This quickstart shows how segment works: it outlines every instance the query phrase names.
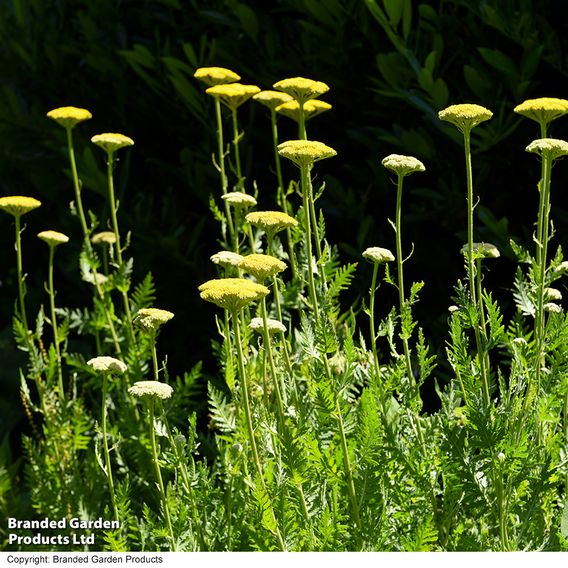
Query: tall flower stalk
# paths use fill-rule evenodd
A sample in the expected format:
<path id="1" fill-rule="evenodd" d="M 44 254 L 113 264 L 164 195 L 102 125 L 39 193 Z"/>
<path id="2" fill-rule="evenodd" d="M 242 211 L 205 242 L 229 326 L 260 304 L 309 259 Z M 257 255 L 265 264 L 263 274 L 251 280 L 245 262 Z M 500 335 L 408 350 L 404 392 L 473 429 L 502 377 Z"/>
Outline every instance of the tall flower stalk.
<path id="1" fill-rule="evenodd" d="M 65 392 L 63 384 L 62 365 L 58 333 L 58 328 L 55 309 L 55 291 L 53 274 L 54 270 L 54 260 L 55 248 L 61 244 L 65 244 L 69 241 L 69 237 L 61 233 L 54 231 L 43 231 L 37 235 L 42 240 L 48 244 L 49 248 L 48 277 L 48 285 L 47 289 L 50 301 L 50 315 L 53 334 L 53 342 L 55 349 L 57 360 L 58 386 L 59 396 L 63 401 L 65 398 Z"/>

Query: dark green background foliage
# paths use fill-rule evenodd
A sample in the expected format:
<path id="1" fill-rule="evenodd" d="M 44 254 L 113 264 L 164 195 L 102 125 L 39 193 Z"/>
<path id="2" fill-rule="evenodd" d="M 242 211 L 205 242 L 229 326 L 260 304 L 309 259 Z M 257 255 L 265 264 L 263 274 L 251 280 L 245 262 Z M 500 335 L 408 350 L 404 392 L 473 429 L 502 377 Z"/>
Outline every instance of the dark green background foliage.
<path id="1" fill-rule="evenodd" d="M 505 257 L 492 268 L 488 284 L 505 303 L 511 301 L 510 284 L 514 265 L 507 241 L 511 236 L 529 245 L 536 212 L 539 163 L 524 154 L 525 145 L 538 135 L 537 125 L 511 112 L 520 101 L 541 96 L 566 97 L 568 40 L 554 2 L 528 0 L 411 2 L 363 0 L 195 1 L 171 0 L 0 0 L 0 195 L 27 194 L 44 202 L 41 212 L 29 217 L 24 242 L 30 308 L 47 301 L 42 294 L 47 251 L 34 237 L 39 230 L 50 228 L 72 235 L 75 243 L 60 250 L 57 279 L 60 295 L 70 307 L 81 306 L 86 285 L 78 280 L 79 223 L 68 212 L 73 190 L 66 167 L 64 131 L 44 116 L 49 109 L 66 105 L 89 108 L 95 117 L 75 131 L 85 203 L 101 217 L 105 180 L 101 153 L 88 141 L 92 134 L 117 131 L 133 137 L 137 145 L 121 155 L 118 184 L 121 226 L 132 233 L 131 254 L 136 259 L 134 283 L 152 270 L 157 286 L 158 305 L 177 314 L 161 335 L 171 374 L 180 374 L 203 359 L 207 373 L 215 373 L 209 340 L 215 334 L 213 308 L 199 300 L 195 287 L 215 273 L 207 258 L 217 250 L 217 226 L 208 209 L 209 194 L 219 191 L 218 177 L 210 161 L 214 140 L 212 102 L 192 76 L 196 67 L 213 65 L 231 68 L 241 74 L 243 82 L 269 89 L 276 80 L 300 75 L 327 82 L 332 88 L 325 99 L 334 105 L 332 112 L 310 123 L 310 137 L 331 144 L 340 156 L 325 163 L 326 191 L 319 202 L 326 212 L 328 240 L 338 244 L 343 262 L 359 261 L 362 249 L 375 245 L 394 247 L 394 234 L 386 219 L 394 216 L 395 190 L 379 159 L 390 153 L 412 154 L 426 163 L 427 173 L 412 177 L 405 194 L 404 217 L 406 248 L 413 242 L 416 250 L 406 269 L 409 281 L 423 279 L 426 283 L 417 314 L 435 351 L 442 353 L 452 284 L 464 274 L 459 249 L 465 238 L 466 205 L 461 143 L 456 129 L 437 120 L 437 111 L 451 103 L 474 102 L 492 109 L 496 116 L 473 133 L 476 188 L 481 201 L 477 211 L 477 237 L 497 244 Z M 17 425 L 22 426 L 17 390 L 19 357 L 10 334 L 16 288 L 11 220 L 5 215 L 0 224 L 0 386 L 0 431 L 17 439 Z M 269 124 L 263 108 L 250 102 L 239 114 L 247 137 L 243 142 L 245 174 L 258 182 L 260 206 L 275 208 L 275 180 L 270 168 Z M 567 201 L 562 191 L 567 172 L 561 163 L 552 192 L 557 242 L 562 243 L 568 219 Z M 358 307 L 369 283 L 369 268 L 361 263 L 358 279 L 344 299 Z M 281 139 L 296 138 L 293 123 L 281 120 Z M 552 136 L 565 137 L 565 119 L 552 126 Z"/>

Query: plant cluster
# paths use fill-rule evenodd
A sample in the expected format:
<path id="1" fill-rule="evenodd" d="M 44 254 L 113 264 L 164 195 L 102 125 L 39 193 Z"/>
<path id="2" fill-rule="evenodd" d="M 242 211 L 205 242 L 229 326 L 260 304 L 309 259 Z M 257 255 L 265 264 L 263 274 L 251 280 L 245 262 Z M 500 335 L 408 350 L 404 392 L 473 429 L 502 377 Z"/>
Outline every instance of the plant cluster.
<path id="1" fill-rule="evenodd" d="M 215 305 L 218 336 L 211 342 L 220 373 L 207 384 L 209 434 L 197 429 L 197 417 L 187 410 L 200 366 L 177 378 L 170 378 L 158 336 L 175 314 L 157 307 L 152 275 L 133 286 L 128 235 L 121 234 L 114 180 L 117 157 L 135 142 L 121 133 L 104 133 L 91 138 L 105 156 L 108 219 L 100 219 L 83 205 L 72 134 L 92 113 L 72 106 L 56 109 L 47 114 L 65 130 L 74 198 L 71 209 L 83 232 L 79 267 L 90 301 L 79 309 L 60 306 L 54 273 L 56 249 L 68 243 L 68 236 L 50 229 L 37 234 L 48 245 L 46 294 L 50 304 L 32 317 L 28 314 L 22 218 L 32 220 L 41 202 L 29 196 L 1 197 L 0 208 L 14 223 L 18 294 L 13 321 L 14 339 L 29 361 L 21 371 L 21 397 L 32 432 L 24 438 L 24 475 L 29 504 L 20 503 L 22 514 L 32 509 L 40 516 L 115 519 L 121 527 L 103 532 L 97 550 L 417 550 L 557 550 L 566 548 L 566 520 L 568 413 L 568 322 L 556 284 L 568 271 L 560 247 L 550 255 L 553 164 L 568 153 L 568 142 L 547 136 L 550 122 L 568 113 L 568 101 L 553 98 L 526 100 L 514 112 L 539 123 L 541 137 L 525 147 L 541 161 L 534 243 L 510 242 L 519 262 L 512 289 L 516 310 L 509 322 L 483 279 L 501 254 L 494 244 L 476 241 L 471 133 L 493 117 L 491 111 L 477 104 L 451 105 L 438 113 L 443 128 L 456 129 L 464 145 L 467 241 L 463 246 L 464 274 L 456 283 L 447 316 L 446 356 L 453 377 L 436 387 L 440 410 L 424 413 L 420 387 L 435 376 L 436 358 L 414 313 L 424 282 L 405 282 L 404 266 L 412 260 L 412 250 L 404 250 L 402 214 L 405 187 L 429 166 L 411 155 L 390 154 L 380 161 L 396 184 L 396 206 L 392 213 L 395 253 L 382 245 L 361 250 L 361 258 L 373 266 L 368 297 L 360 309 L 342 304 L 340 296 L 354 281 L 358 263 L 342 264 L 337 247 L 327 241 L 325 218 L 316 204 L 327 189 L 318 176 L 331 158 L 342 159 L 333 146 L 309 138 L 310 121 L 332 107 L 324 99 L 330 86 L 301 76 L 278 81 L 268 90 L 242 83 L 237 72 L 209 66 L 194 72 L 212 103 L 216 138 L 213 160 L 220 187 L 210 198 L 210 209 L 220 228 L 219 250 L 210 256 L 216 277 L 202 283 L 194 296 Z M 240 107 L 257 103 L 266 109 L 264 126 L 273 151 L 274 190 L 259 186 L 244 175 L 241 157 L 247 135 L 240 121 Z M 0 468 L 0 505 L 18 507 L 8 494 L 21 472 Z M 278 128 L 280 117 L 296 122 L 297 138 L 281 141 Z M 380 292 L 383 285 L 397 291 L 395 305 L 383 305 Z"/>

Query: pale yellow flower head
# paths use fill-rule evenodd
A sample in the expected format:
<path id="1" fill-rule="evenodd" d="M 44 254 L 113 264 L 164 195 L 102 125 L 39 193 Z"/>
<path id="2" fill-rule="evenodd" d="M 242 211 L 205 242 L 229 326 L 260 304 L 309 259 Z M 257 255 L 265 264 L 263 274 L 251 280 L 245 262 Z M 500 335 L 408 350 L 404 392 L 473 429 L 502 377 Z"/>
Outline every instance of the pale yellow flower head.
<path id="1" fill-rule="evenodd" d="M 133 322 L 140 327 L 144 331 L 149 333 L 157 331 L 161 326 L 171 320 L 175 316 L 172 312 L 165 310 L 154 308 L 143 308 L 138 311 L 133 320 Z"/>
<path id="2" fill-rule="evenodd" d="M 91 242 L 94 244 L 102 244 L 111 245 L 116 243 L 116 236 L 114 232 L 110 231 L 103 231 L 93 235 L 91 238 Z"/>
<path id="3" fill-rule="evenodd" d="M 494 115 L 491 111 L 484 107 L 476 104 L 459 104 L 452 105 L 441 111 L 438 114 L 439 119 L 453 124 L 462 132 L 467 132 L 479 124 L 490 119 Z"/>
<path id="4" fill-rule="evenodd" d="M 63 244 L 67 243 L 69 241 L 69 237 L 62 233 L 50 230 L 40 232 L 37 236 L 51 247 L 54 247 Z"/>
<path id="5" fill-rule="evenodd" d="M 0 198 L 0 209 L 16 217 L 19 217 L 41 206 L 41 202 L 34 198 L 23 196 L 9 196 Z"/>
<path id="6" fill-rule="evenodd" d="M 522 115 L 541 124 L 547 124 L 556 119 L 568 113 L 568 100 L 563 99 L 543 97 L 544 98 L 530 99 L 521 103 L 514 108 L 514 112 Z"/>
<path id="7" fill-rule="evenodd" d="M 240 261 L 239 266 L 241 269 L 255 277 L 258 281 L 263 282 L 268 278 L 271 278 L 286 269 L 286 263 L 270 255 L 254 253 L 246 256 Z"/>
<path id="8" fill-rule="evenodd" d="M 496 258 L 500 257 L 500 253 L 497 247 L 490 243 L 478 242 L 474 242 L 472 248 L 474 256 L 480 258 Z M 461 251 L 462 255 L 467 255 L 469 250 L 469 246 L 467 243 L 462 246 Z"/>
<path id="9" fill-rule="evenodd" d="M 409 156 L 395 154 L 391 154 L 383 159 L 381 163 L 384 167 L 403 177 L 411 174 L 415 172 L 425 172 L 425 165 L 419 160 L 413 157 Z"/>
<path id="10" fill-rule="evenodd" d="M 225 267 L 238 267 L 239 263 L 243 258 L 243 256 L 237 253 L 230 251 L 220 251 L 209 258 L 215 264 Z"/>
<path id="11" fill-rule="evenodd" d="M 203 82 L 209 86 L 221 85 L 222 84 L 233 83 L 240 80 L 241 78 L 238 74 L 228 69 L 220 67 L 203 67 L 197 69 L 194 74 L 195 78 Z"/>
<path id="12" fill-rule="evenodd" d="M 122 148 L 134 145 L 134 141 L 130 138 L 124 135 L 117 133 L 105 133 L 96 135 L 91 138 L 91 142 L 105 150 L 108 154 L 112 154 Z"/>
<path id="13" fill-rule="evenodd" d="M 293 97 L 297 102 L 305 102 L 309 100 L 314 99 L 329 91 L 329 86 L 325 83 L 301 77 L 296 77 L 294 78 L 289 78 L 279 81 L 273 85 L 273 88 L 286 93 Z"/>
<path id="14" fill-rule="evenodd" d="M 200 297 L 205 300 L 213 303 L 232 312 L 239 311 L 251 303 L 260 299 L 269 293 L 269 289 L 263 285 L 241 278 L 226 278 L 210 280 L 199 286 Z"/>
<path id="15" fill-rule="evenodd" d="M 562 300 L 562 295 L 561 291 L 555 288 L 550 287 L 546 287 L 544 291 L 545 293 L 545 297 L 547 301 L 558 301 Z"/>
<path id="16" fill-rule="evenodd" d="M 69 129 L 74 127 L 79 123 L 92 118 L 92 114 L 86 109 L 69 106 L 65 107 L 60 107 L 52 110 L 47 113 L 47 117 L 48 117 L 54 120 L 63 127 Z"/>
<path id="17" fill-rule="evenodd" d="M 273 335 L 277 333 L 286 333 L 287 330 L 284 324 L 278 320 L 267 318 L 267 330 L 269 335 Z M 264 325 L 263 318 L 257 317 L 252 318 L 248 326 L 250 330 L 261 334 L 264 333 Z"/>
<path id="18" fill-rule="evenodd" d="M 543 309 L 547 312 L 551 313 L 555 313 L 559 314 L 562 313 L 562 307 L 552 302 L 548 302 L 543 305 Z"/>
<path id="19" fill-rule="evenodd" d="M 381 263 L 391 262 L 395 260 L 393 253 L 388 249 L 380 247 L 370 247 L 365 250 L 362 254 L 363 257 L 370 262 L 377 264 L 383 264 Z"/>
<path id="20" fill-rule="evenodd" d="M 87 365 L 97 372 L 101 374 L 124 374 L 127 370 L 127 365 L 121 361 L 112 357 L 108 356 L 98 356 L 100 357 L 93 358 L 87 361 Z"/>
<path id="21" fill-rule="evenodd" d="M 306 167 L 320 160 L 336 156 L 337 152 L 332 148 L 321 142 L 305 140 L 290 140 L 277 145 L 278 153 L 282 156 L 292 161 L 300 167 Z"/>
<path id="22" fill-rule="evenodd" d="M 550 138 L 543 138 L 532 141 L 526 148 L 526 151 L 540 155 L 540 156 L 554 160 L 568 154 L 568 142 L 562 140 Z"/>
<path id="23" fill-rule="evenodd" d="M 212 96 L 217 97 L 228 107 L 232 109 L 238 108 L 253 96 L 261 91 L 259 87 L 252 85 L 244 85 L 240 83 L 230 83 L 232 84 L 217 85 L 207 88 L 206 93 Z"/>
<path id="24" fill-rule="evenodd" d="M 277 91 L 268 90 L 264 90 L 251 97 L 256 101 L 262 104 L 272 110 L 275 110 L 279 106 L 290 101 L 293 101 L 293 98 L 289 95 L 285 93 Z"/>
<path id="25" fill-rule="evenodd" d="M 236 208 L 247 208 L 255 206 L 257 203 L 256 199 L 252 196 L 242 192 L 234 191 L 221 196 L 228 204 Z"/>
<path id="26" fill-rule="evenodd" d="M 95 273 L 88 272 L 83 275 L 83 280 L 93 285 L 98 284 L 96 285 L 104 287 L 107 283 L 109 279 L 105 274 L 99 273 L 97 272 Z"/>
<path id="27" fill-rule="evenodd" d="M 324 112 L 331 110 L 332 105 L 320 100 L 314 99 L 306 102 L 303 107 L 304 113 L 304 117 L 306 121 Z M 297 100 L 293 100 L 282 104 L 275 108 L 275 111 L 297 122 L 300 120 L 300 105 Z"/>
<path id="28" fill-rule="evenodd" d="M 285 229 L 289 229 L 297 226 L 298 222 L 292 216 L 280 211 L 259 211 L 248 213 L 245 217 L 246 221 L 252 225 L 262 228 L 266 233 L 272 236 L 278 232 Z"/>
<path id="29" fill-rule="evenodd" d="M 155 380 L 153 381 L 139 381 L 134 383 L 128 390 L 128 393 L 139 398 L 158 398 L 164 400 L 170 398 L 173 392 L 173 388 L 169 385 Z"/>

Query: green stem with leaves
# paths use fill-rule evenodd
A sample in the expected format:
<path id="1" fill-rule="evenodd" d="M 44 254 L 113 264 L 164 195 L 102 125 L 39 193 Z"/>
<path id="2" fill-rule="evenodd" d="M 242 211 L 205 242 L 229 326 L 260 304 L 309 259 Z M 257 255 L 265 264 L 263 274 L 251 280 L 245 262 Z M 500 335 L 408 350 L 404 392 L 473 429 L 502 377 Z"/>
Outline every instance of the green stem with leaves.
<path id="1" fill-rule="evenodd" d="M 22 250 L 21 235 L 21 219 L 20 215 L 15 215 L 15 243 L 17 262 L 17 274 L 20 309 L 20 316 L 26 336 L 26 341 L 29 347 L 30 340 L 25 303 L 25 276 L 23 273 Z"/>
<path id="2" fill-rule="evenodd" d="M 55 246 L 51 245 L 49 247 L 48 283 L 48 289 L 47 289 L 50 301 L 50 312 L 53 335 L 53 342 L 55 349 L 57 360 L 58 382 L 59 395 L 62 401 L 65 399 L 65 393 L 63 383 L 62 368 L 61 355 L 59 343 L 58 330 L 55 308 L 55 294 L 53 273 L 54 271 L 54 260 Z"/>
<path id="3" fill-rule="evenodd" d="M 110 456 L 108 441 L 107 426 L 107 403 L 108 379 L 113 377 L 104 373 L 103 377 L 101 425 L 103 441 L 103 446 L 105 462 L 106 474 L 113 511 L 115 520 L 120 521 L 116 501 Z"/>

